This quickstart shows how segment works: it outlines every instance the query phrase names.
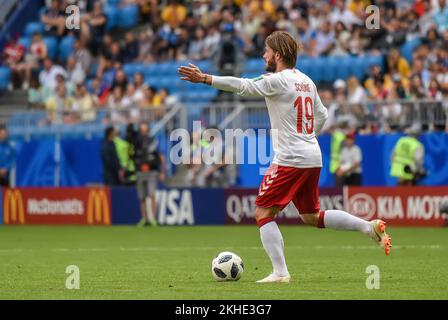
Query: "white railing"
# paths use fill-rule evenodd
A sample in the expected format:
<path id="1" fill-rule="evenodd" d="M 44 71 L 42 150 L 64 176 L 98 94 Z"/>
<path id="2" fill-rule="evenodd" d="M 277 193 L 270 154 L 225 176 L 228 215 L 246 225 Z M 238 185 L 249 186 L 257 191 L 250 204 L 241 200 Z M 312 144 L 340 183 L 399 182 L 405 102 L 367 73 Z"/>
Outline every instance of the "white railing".
<path id="1" fill-rule="evenodd" d="M 197 120 L 197 116 L 191 116 L 191 110 L 194 106 L 187 107 L 180 103 L 169 106 L 163 106 L 148 109 L 130 108 L 115 110 L 106 107 L 88 111 L 30 111 L 14 114 L 8 121 L 8 127 L 12 135 L 22 135 L 28 140 L 41 134 L 59 136 L 72 133 L 89 139 L 95 136 L 102 136 L 104 128 L 110 125 L 114 125 L 123 129 L 128 123 L 150 122 L 151 134 L 156 135 L 161 129 L 168 133 L 177 128 L 191 128 L 191 120 Z M 383 132 L 400 131 L 411 126 L 415 126 L 424 131 L 443 130 L 448 129 L 448 101 L 432 100 L 418 100 L 368 101 L 357 104 L 345 104 L 325 103 L 328 109 L 334 111 L 334 118 L 328 121 L 336 124 L 346 120 L 355 128 L 361 128 L 367 126 L 375 126 L 377 130 Z M 200 109 L 200 118 L 205 126 L 215 126 L 222 130 L 228 128 L 269 128 L 270 124 L 268 112 L 264 101 L 234 101 L 210 103 Z"/>
<path id="2" fill-rule="evenodd" d="M 14 113 L 9 119 L 7 123 L 8 128 L 12 136 L 22 136 L 25 140 L 29 140 L 33 137 L 46 136 L 51 136 L 58 138 L 66 134 L 71 134 L 90 139 L 95 136 L 102 136 L 105 128 L 112 125 L 123 130 L 129 124 L 137 124 L 141 122 L 150 123 L 151 135 L 155 135 L 161 130 L 172 130 L 180 127 L 187 128 L 187 110 L 181 103 L 168 106 L 160 106 L 156 108 L 143 109 L 138 107 L 115 110 L 106 107 L 86 110 L 82 111 L 66 110 L 58 110 L 46 111 L 32 110 L 24 112 Z"/>

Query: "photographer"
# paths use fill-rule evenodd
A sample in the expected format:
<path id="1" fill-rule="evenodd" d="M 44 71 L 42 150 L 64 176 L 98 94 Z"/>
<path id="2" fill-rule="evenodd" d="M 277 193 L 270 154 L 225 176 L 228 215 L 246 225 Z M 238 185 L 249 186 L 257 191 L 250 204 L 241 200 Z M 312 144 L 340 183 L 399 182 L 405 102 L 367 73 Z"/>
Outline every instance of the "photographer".
<path id="1" fill-rule="evenodd" d="M 142 217 L 139 226 L 157 225 L 157 215 L 156 190 L 159 178 L 162 182 L 165 180 L 164 163 L 164 159 L 157 149 L 157 141 L 149 136 L 149 128 L 147 123 L 140 123 L 139 130 L 135 145 L 135 162 L 137 170 L 137 187 L 138 195 L 141 207 L 141 213 Z"/>
<path id="2" fill-rule="evenodd" d="M 215 58 L 215 63 L 217 64 L 220 75 L 225 76 L 238 76 L 241 72 L 244 62 L 244 55 L 241 48 L 242 42 L 235 33 L 234 26 L 232 23 L 223 23 L 221 26 L 221 44 L 219 49 Z"/>

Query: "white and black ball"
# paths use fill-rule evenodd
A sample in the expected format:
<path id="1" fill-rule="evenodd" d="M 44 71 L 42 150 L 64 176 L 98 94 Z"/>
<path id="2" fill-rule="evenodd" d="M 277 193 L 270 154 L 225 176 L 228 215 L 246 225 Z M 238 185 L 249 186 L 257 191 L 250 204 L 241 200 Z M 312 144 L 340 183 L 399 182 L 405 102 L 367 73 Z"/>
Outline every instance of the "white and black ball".
<path id="1" fill-rule="evenodd" d="M 220 281 L 236 281 L 240 279 L 243 273 L 244 269 L 244 265 L 242 260 L 237 254 L 230 252 L 226 251 L 220 253 L 213 259 L 211 267 L 212 274 L 215 280 Z"/>

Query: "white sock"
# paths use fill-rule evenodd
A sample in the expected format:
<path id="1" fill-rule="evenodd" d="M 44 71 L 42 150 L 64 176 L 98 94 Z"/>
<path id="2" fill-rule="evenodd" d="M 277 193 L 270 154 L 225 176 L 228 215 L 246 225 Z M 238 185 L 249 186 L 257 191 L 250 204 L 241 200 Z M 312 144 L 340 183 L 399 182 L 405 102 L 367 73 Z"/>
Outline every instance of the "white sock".
<path id="1" fill-rule="evenodd" d="M 359 231 L 367 235 L 371 235 L 372 229 L 372 225 L 367 221 L 341 210 L 326 210 L 324 214 L 324 224 L 325 228 L 329 228 L 339 230 L 346 230 Z"/>
<path id="2" fill-rule="evenodd" d="M 272 221 L 267 223 L 260 227 L 260 237 L 264 248 L 271 260 L 273 267 L 274 274 L 278 276 L 285 276 L 289 274 L 286 264 L 284 254 L 284 245 L 282 236 L 277 224 L 275 221 Z"/>

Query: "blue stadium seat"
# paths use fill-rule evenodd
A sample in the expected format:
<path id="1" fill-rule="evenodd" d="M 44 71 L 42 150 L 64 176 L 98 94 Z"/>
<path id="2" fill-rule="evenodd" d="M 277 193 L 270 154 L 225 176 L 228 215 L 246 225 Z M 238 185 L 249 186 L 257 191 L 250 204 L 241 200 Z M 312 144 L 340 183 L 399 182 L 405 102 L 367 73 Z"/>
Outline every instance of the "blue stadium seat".
<path id="1" fill-rule="evenodd" d="M 204 89 L 198 92 L 198 95 L 200 99 L 206 101 L 210 101 L 217 96 L 218 92 L 218 90 L 211 88 L 211 90 L 210 90 L 206 88 L 205 87 L 205 91 Z"/>
<path id="2" fill-rule="evenodd" d="M 127 76 L 129 80 L 131 78 L 132 78 L 135 72 L 136 68 L 135 64 L 131 63 L 128 63 L 123 66 L 123 70 Z"/>
<path id="3" fill-rule="evenodd" d="M 172 77 L 173 76 L 169 76 L 167 77 L 163 77 L 159 78 L 159 83 L 157 86 L 159 89 L 162 88 L 168 89 L 169 91 L 173 91 L 173 87 L 175 92 L 176 88 L 177 87 L 181 86 L 181 82 L 182 80 L 176 76 Z"/>
<path id="4" fill-rule="evenodd" d="M 204 84 L 200 84 L 192 83 L 188 81 L 184 81 L 183 84 L 184 91 L 185 90 L 191 92 L 198 92 L 204 90 L 205 85 Z"/>
<path id="5" fill-rule="evenodd" d="M 18 41 L 18 42 L 24 46 L 27 51 L 28 51 L 30 47 L 32 42 L 31 37 L 20 37 Z"/>
<path id="6" fill-rule="evenodd" d="M 351 76 L 351 67 L 350 67 L 353 62 L 353 57 L 349 56 L 341 56 L 337 57 L 337 63 L 335 66 L 335 78 L 332 80 L 334 81 L 337 79 L 342 79 L 344 80 Z"/>
<path id="7" fill-rule="evenodd" d="M 415 38 L 415 39 L 408 41 L 404 44 L 401 46 L 400 51 L 402 56 L 403 56 L 411 65 L 413 56 L 412 55 L 413 52 L 416 48 L 418 46 L 421 44 L 421 39 L 419 38 Z"/>
<path id="8" fill-rule="evenodd" d="M 368 66 L 367 59 L 363 56 L 359 56 L 355 58 L 354 58 L 352 62 L 350 70 L 350 74 L 355 77 L 359 80 L 362 80 L 367 73 L 368 71 Z"/>
<path id="9" fill-rule="evenodd" d="M 198 66 L 201 71 L 207 72 L 211 72 L 216 71 L 213 69 L 215 69 L 212 63 L 208 60 L 201 60 L 203 61 L 198 61 L 195 63 L 194 64 Z"/>
<path id="10" fill-rule="evenodd" d="M 109 30 L 117 26 L 117 21 L 119 13 L 120 13 L 117 7 L 109 5 L 105 5 L 103 8 L 103 13 L 106 15 L 107 19 L 106 30 Z"/>
<path id="11" fill-rule="evenodd" d="M 177 75 L 178 64 L 177 66 L 176 63 L 175 63 L 171 61 L 166 61 L 168 62 L 164 62 L 157 64 L 157 68 L 160 75 L 165 76 L 170 76 Z"/>
<path id="12" fill-rule="evenodd" d="M 333 83 L 336 78 L 336 69 L 339 61 L 339 57 L 333 56 L 329 56 L 320 58 L 322 61 L 322 66 L 320 66 L 320 70 L 321 74 L 322 75 L 321 80 L 326 82 L 329 83 Z"/>
<path id="13" fill-rule="evenodd" d="M 144 80 L 145 85 L 151 86 L 152 87 L 156 87 L 158 83 L 158 78 L 156 77 L 146 77 L 145 75 Z"/>
<path id="14" fill-rule="evenodd" d="M 258 72 L 263 73 L 264 71 L 264 67 L 265 63 L 263 59 L 259 59 L 258 58 L 254 59 L 248 59 L 245 64 L 245 71 L 248 72 Z"/>
<path id="15" fill-rule="evenodd" d="M 63 61 L 66 61 L 69 56 L 73 53 L 74 48 L 74 44 L 76 40 L 75 37 L 71 36 L 67 36 L 62 39 L 59 44 L 59 59 Z"/>
<path id="16" fill-rule="evenodd" d="M 28 37 L 30 37 L 35 33 L 43 33 L 44 31 L 44 26 L 42 23 L 38 22 L 29 22 L 26 26 L 24 31 L 24 35 Z"/>
<path id="17" fill-rule="evenodd" d="M 138 72 L 141 72 L 144 76 L 145 77 L 152 77 L 160 75 L 159 70 L 157 66 L 157 64 L 141 64 L 139 70 L 138 68 Z"/>
<path id="18" fill-rule="evenodd" d="M 116 6 L 120 4 L 121 0 L 107 0 L 107 4 L 114 6 Z"/>
<path id="19" fill-rule="evenodd" d="M 321 82 L 324 78 L 324 74 L 326 71 L 325 61 L 320 57 L 316 57 L 311 59 L 310 65 L 309 76 L 313 81 L 313 82 L 317 83 Z"/>
<path id="20" fill-rule="evenodd" d="M 195 91 L 189 90 L 185 90 L 181 91 L 179 95 L 183 99 L 188 103 L 188 102 L 197 103 L 205 103 L 205 104 L 209 103 L 212 99 L 216 97 L 218 93 L 218 90 L 211 88 L 210 88 L 203 86 L 196 86 L 200 89 Z"/>
<path id="21" fill-rule="evenodd" d="M 118 27 L 124 28 L 127 29 L 133 27 L 137 25 L 139 21 L 139 10 L 137 5 L 127 5 L 126 7 L 120 8 L 118 21 L 117 22 Z"/>
<path id="22" fill-rule="evenodd" d="M 149 65 L 150 64 L 138 63 L 134 63 L 135 69 L 135 73 L 140 73 L 144 76 L 145 69 L 147 69 Z M 156 65 L 155 67 L 154 65 L 152 69 L 156 69 Z M 150 67 L 149 69 L 151 69 Z"/>
<path id="23" fill-rule="evenodd" d="M 297 60 L 296 68 L 303 73 L 307 74 L 307 76 L 310 72 L 311 65 L 312 59 L 306 56 L 299 56 Z"/>
<path id="24" fill-rule="evenodd" d="M 166 87 L 166 88 L 171 96 L 172 94 L 177 95 L 183 91 L 182 86 L 182 80 L 178 79 L 180 80 L 176 80 L 176 82 L 171 84 L 169 85 L 171 86 Z"/>
<path id="25" fill-rule="evenodd" d="M 253 71 L 254 72 L 244 72 L 241 76 L 242 78 L 246 78 L 251 79 L 261 76 L 263 73 L 261 73 Z"/>
<path id="26" fill-rule="evenodd" d="M 0 90 L 5 90 L 7 87 L 10 81 L 10 75 L 11 73 L 9 68 L 5 67 L 0 67 Z"/>
<path id="27" fill-rule="evenodd" d="M 55 59 L 57 55 L 58 51 L 58 42 L 56 38 L 54 37 L 44 37 L 43 40 L 47 47 L 48 56 L 52 59 Z"/>
<path id="28" fill-rule="evenodd" d="M 365 57 L 367 68 L 367 73 L 373 65 L 378 65 L 382 68 L 380 69 L 384 69 L 383 56 L 381 55 L 371 55 Z"/>

